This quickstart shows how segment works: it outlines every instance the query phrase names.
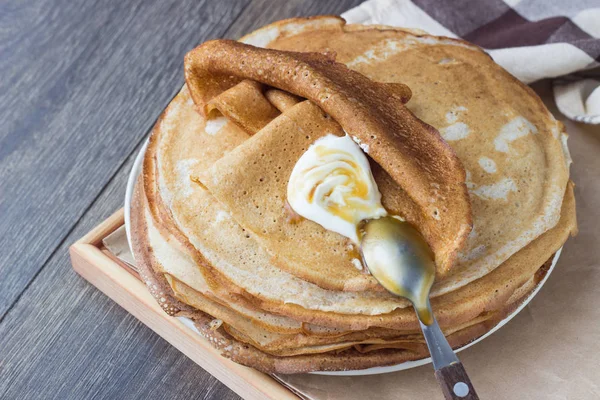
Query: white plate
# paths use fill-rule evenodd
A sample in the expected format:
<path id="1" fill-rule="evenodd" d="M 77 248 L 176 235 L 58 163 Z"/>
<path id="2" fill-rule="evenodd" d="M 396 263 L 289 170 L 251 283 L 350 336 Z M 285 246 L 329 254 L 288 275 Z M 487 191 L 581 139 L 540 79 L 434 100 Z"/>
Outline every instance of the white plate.
<path id="1" fill-rule="evenodd" d="M 355 376 L 381 374 L 405 370 L 427 364 L 431 362 L 431 357 L 414 361 L 409 361 L 396 365 L 384 367 L 378 367 L 360 370 L 341 371 L 331 372 L 312 372 L 315 374 L 337 376 Z M 556 252 L 549 269 L 542 280 L 520 306 L 512 313 L 500 322 L 485 334 L 473 341 L 455 350 L 459 352 L 479 342 L 498 330 L 518 314 L 534 297 L 539 291 L 549 277 L 555 266 L 563 248 Z M 148 142 L 146 141 L 136 158 L 128 179 L 126 191 L 124 208 L 125 226 L 128 240 L 131 248 L 130 226 L 130 209 L 131 199 L 136 181 L 141 171 L 144 155 Z M 198 332 L 191 321 L 187 320 L 186 326 L 194 331 Z M 183 321 L 188 318 L 180 317 Z"/>
<path id="2" fill-rule="evenodd" d="M 131 170 L 129 174 L 126 189 L 124 204 L 124 221 L 127 239 L 132 255 L 133 252 L 130 229 L 130 220 L 131 202 L 136 182 L 138 177 L 141 172 L 143 163 L 143 158 L 150 139 L 147 138 L 135 159 Z"/>

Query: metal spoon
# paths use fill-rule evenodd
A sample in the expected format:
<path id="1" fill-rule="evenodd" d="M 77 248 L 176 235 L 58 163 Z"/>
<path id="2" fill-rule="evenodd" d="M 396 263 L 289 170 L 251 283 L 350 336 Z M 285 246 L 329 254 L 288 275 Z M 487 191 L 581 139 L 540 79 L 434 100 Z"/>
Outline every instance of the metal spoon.
<path id="1" fill-rule="evenodd" d="M 464 368 L 448 343 L 433 314 L 429 299 L 429 293 L 435 277 L 434 255 L 421 235 L 412 225 L 390 216 L 366 221 L 360 226 L 361 252 L 364 262 L 371 273 L 383 287 L 392 293 L 409 300 L 415 308 L 432 359 L 436 377 L 446 399 L 479 399 Z"/>

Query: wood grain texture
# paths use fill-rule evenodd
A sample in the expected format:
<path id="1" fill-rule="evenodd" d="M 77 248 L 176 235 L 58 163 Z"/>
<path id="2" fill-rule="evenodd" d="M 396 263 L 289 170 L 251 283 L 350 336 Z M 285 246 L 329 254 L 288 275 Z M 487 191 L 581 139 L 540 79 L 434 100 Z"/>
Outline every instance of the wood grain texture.
<path id="1" fill-rule="evenodd" d="M 121 206 L 127 174 L 132 162 L 130 157 L 43 269 L 5 318 L 0 327 L 0 399 L 117 399 L 147 399 L 182 398 L 201 399 L 238 399 L 236 395 L 142 324 L 106 296 L 77 275 L 71 268 L 68 257 L 68 246 Z"/>
<path id="2" fill-rule="evenodd" d="M 0 198 L 0 248 L 0 318 L 37 273 L 54 250 L 150 128 L 154 120 L 183 82 L 182 71 L 183 55 L 200 41 L 221 36 L 250 0 L 225 0 L 215 1 L 179 0 L 91 1 L 86 2 L 25 0 L 16 2 L 3 2 L 0 11 L 0 121 L 0 180 L 3 194 Z"/>
<path id="3" fill-rule="evenodd" d="M 107 233 L 123 226 L 123 214 L 122 209 L 103 222 L 91 232 L 92 241 L 82 239 L 70 247 L 70 255 L 74 270 L 135 317 L 232 390 L 248 400 L 298 400 L 300 399 L 269 376 L 253 369 L 235 363 L 225 358 L 206 340 L 177 319 L 167 315 L 148 290 L 137 274 L 133 273 L 114 258 L 91 243 L 100 243 Z"/>
<path id="4" fill-rule="evenodd" d="M 258 28 L 275 21 L 283 19 L 301 16 L 324 15 L 329 14 L 334 15 L 338 15 L 360 4 L 365 0 L 335 0 L 331 1 L 327 0 L 253 0 L 237 21 L 229 28 L 224 37 L 232 39 L 236 39 Z"/>
<path id="5" fill-rule="evenodd" d="M 29 0 L 0 3 L 0 114 L 0 180 L 2 184 L 0 200 L 0 244 L 3 250 L 0 261 L 0 399 L 115 399 L 237 399 L 231 391 L 78 276 L 70 268 L 67 247 L 122 205 L 127 175 L 138 146 L 160 112 L 184 80 L 181 71 L 183 54 L 198 42 L 223 35 L 235 38 L 271 21 L 295 16 L 343 12 L 362 1 L 255 0 L 250 3 L 235 0 L 185 1 L 145 0 L 84 2 L 53 1 Z"/>

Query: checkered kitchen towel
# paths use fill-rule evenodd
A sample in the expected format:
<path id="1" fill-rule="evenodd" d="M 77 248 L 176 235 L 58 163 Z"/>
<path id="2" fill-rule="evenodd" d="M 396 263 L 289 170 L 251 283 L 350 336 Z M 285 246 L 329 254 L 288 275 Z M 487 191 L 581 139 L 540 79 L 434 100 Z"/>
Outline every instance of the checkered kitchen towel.
<path id="1" fill-rule="evenodd" d="M 554 92 L 557 105 L 562 113 L 573 120 L 600 125 L 600 41 L 600 0 L 370 0 L 342 15 L 349 23 L 380 24 L 422 29 L 432 34 L 464 39 L 482 47 L 501 65 L 523 82 L 529 83 L 545 78 L 554 78 Z"/>

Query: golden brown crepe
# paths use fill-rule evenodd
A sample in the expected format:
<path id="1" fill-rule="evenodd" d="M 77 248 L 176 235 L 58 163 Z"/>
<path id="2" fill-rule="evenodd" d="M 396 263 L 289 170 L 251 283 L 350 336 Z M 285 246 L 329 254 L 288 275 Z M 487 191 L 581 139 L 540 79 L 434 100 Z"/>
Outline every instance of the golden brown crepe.
<path id="1" fill-rule="evenodd" d="M 560 206 L 568 178 L 569 156 L 562 124 L 555 120 L 535 93 L 494 63 L 489 56 L 476 46 L 464 41 L 421 34 L 417 35 L 396 28 L 372 29 L 368 26 L 348 26 L 341 24 L 336 28 L 332 27 L 325 33 L 307 30 L 300 35 L 284 35 L 269 44 L 274 48 L 301 51 L 317 51 L 324 48 L 336 53 L 336 60 L 378 82 L 401 81 L 410 87 L 413 95 L 407 106 L 419 118 L 438 129 L 459 157 L 466 170 L 473 216 L 474 229 L 459 257 L 459 264 L 450 273 L 455 279 L 439 280 L 434 291 L 446 292 L 455 288 L 458 283 L 475 279 L 486 274 L 536 237 L 556 224 L 560 213 Z"/>
<path id="2" fill-rule="evenodd" d="M 407 202 L 402 208 L 417 209 L 424 227 L 419 227 L 434 251 L 439 275 L 445 275 L 451 268 L 471 229 L 471 210 L 465 182 L 465 172 L 459 160 L 437 131 L 414 116 L 404 105 L 407 91 L 401 83 L 379 83 L 349 69 L 343 64 L 335 62 L 332 54 L 287 52 L 264 49 L 233 41 L 219 40 L 204 43 L 186 55 L 185 66 L 186 82 L 193 100 L 202 109 L 227 82 L 233 84 L 240 79 L 251 79 L 311 100 L 340 125 L 342 129 L 369 150 L 369 154 L 407 194 Z M 344 289 L 343 282 L 330 281 L 320 272 L 327 263 L 331 271 L 352 271 L 342 262 L 331 264 L 317 257 L 300 269 L 293 265 L 297 255 L 291 254 L 284 260 L 286 250 L 269 242 L 262 242 L 263 246 L 275 257 L 282 259 L 280 265 L 295 274 L 305 272 L 303 278 L 329 289 Z M 305 130 L 306 146 L 316 139 L 309 134 L 319 127 L 307 124 L 296 129 Z M 230 193 L 219 196 L 216 186 L 210 190 L 221 202 L 232 201 Z M 244 162 L 238 157 L 230 167 L 240 172 L 239 163 Z M 235 218 L 246 228 L 246 222 L 240 212 Z M 302 251 L 314 251 L 316 247 L 308 245 Z M 298 159 L 299 155 L 290 153 L 288 160 Z M 296 123 L 312 121 L 299 118 Z M 319 228 L 314 224 L 313 230 L 319 233 Z M 282 168 L 286 175 L 292 170 Z M 246 190 L 238 189 L 240 195 Z"/>
<path id="3" fill-rule="evenodd" d="M 519 252 L 490 274 L 462 288 L 432 300 L 434 310 L 442 327 L 465 322 L 483 312 L 497 309 L 518 287 L 529 279 L 550 254 L 558 250 L 570 232 L 575 228 L 574 211 L 574 203 L 571 186 L 569 187 L 564 208 L 564 215 L 559 225 L 531 245 Z M 371 326 L 418 330 L 418 324 L 412 309 L 397 310 L 391 313 L 371 315 L 343 314 L 306 309 L 290 303 L 286 304 L 258 297 L 254 298 L 248 296 L 254 293 L 259 297 L 262 293 L 252 292 L 252 282 L 242 282 L 250 292 L 242 291 L 252 303 L 264 309 L 292 317 L 301 321 L 316 323 L 346 329 L 365 329 Z M 203 275 L 191 265 L 186 267 L 184 261 L 165 254 L 165 249 L 158 249 L 157 241 L 144 241 L 158 250 L 154 252 L 158 258 L 164 257 L 163 265 L 167 273 L 187 283 L 195 289 L 204 292 L 206 285 Z M 218 295 L 222 296 L 241 289 L 225 282 L 208 272 L 209 280 L 220 281 L 225 287 L 215 284 L 210 288 Z M 258 274 L 258 278 L 265 287 L 278 284 L 282 281 L 280 277 Z M 309 293 L 318 294 L 326 300 L 326 295 L 342 300 L 347 297 L 331 292 L 316 291 L 314 287 Z M 356 312 L 367 303 L 366 299 L 345 300 L 356 307 Z M 150 219 L 147 223 L 154 224 Z M 251 267 L 248 272 L 254 272 Z M 244 276 L 249 278 L 250 274 Z"/>
<path id="4" fill-rule="evenodd" d="M 319 231 L 308 226 L 286 231 L 299 235 L 292 242 L 304 241 L 337 267 L 331 277 L 321 278 L 319 269 L 303 266 L 309 255 L 295 252 L 277 230 L 286 229 L 281 189 L 289 177 L 282 171 L 292 165 L 307 145 L 326 132 L 342 135 L 346 124 L 310 102 L 288 92 L 248 80 L 240 76 L 206 83 L 205 99 L 195 102 L 185 86 L 165 111 L 153 132 L 132 206 L 132 235 L 135 256 L 148 287 L 167 313 L 194 318 L 200 331 L 230 359 L 270 372 L 290 373 L 317 370 L 359 369 L 417 359 L 427 355 L 416 317 L 408 303 L 374 287 L 372 280 L 347 262 L 354 253 L 337 236 L 315 241 L 302 237 Z M 410 100 L 406 105 L 415 115 L 439 130 L 465 165 L 475 228 L 452 269 L 434 287 L 432 303 L 435 314 L 454 347 L 480 337 L 520 303 L 545 274 L 547 262 L 576 228 L 573 190 L 568 181 L 568 157 L 561 125 L 548 113 L 538 97 L 493 63 L 481 50 L 464 42 L 386 27 L 345 26 L 342 20 L 333 16 L 283 21 L 267 26 L 242 39 L 251 44 L 297 51 L 336 53 L 336 60 L 382 84 L 372 84 L 387 93 L 394 90 L 399 102 Z M 425 232 L 434 225 L 415 200 L 412 188 L 402 189 L 392 168 L 372 162 L 373 171 L 387 209 L 405 216 Z M 322 67 L 311 63 L 312 72 L 319 73 Z M 442 234 L 440 244 L 453 242 Z M 318 63 L 332 63 L 316 56 Z"/>

